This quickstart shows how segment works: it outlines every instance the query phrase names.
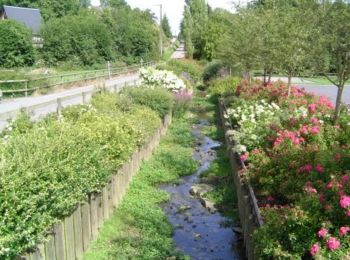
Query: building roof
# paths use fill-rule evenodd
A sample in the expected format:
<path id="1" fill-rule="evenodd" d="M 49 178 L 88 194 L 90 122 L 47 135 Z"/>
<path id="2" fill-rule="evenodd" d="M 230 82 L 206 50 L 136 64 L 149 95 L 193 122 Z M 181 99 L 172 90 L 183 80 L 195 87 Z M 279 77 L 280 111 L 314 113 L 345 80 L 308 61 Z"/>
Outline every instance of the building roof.
<path id="1" fill-rule="evenodd" d="M 6 19 L 12 19 L 25 24 L 29 29 L 31 29 L 34 34 L 38 34 L 40 30 L 42 19 L 41 14 L 39 9 L 29 8 L 17 7 L 4 5 L 3 8 L 5 15 Z"/>

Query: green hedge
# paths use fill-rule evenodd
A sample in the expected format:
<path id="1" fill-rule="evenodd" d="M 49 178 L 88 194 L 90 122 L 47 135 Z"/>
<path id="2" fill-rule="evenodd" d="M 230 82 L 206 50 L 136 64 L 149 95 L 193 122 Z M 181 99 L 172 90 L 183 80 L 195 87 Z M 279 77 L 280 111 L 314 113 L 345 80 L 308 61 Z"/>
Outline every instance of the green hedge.
<path id="1" fill-rule="evenodd" d="M 100 190 L 107 182 L 109 178 L 125 161 L 137 147 L 142 145 L 160 125 L 160 118 L 156 112 L 147 107 L 133 104 L 118 96 L 104 94 L 94 97 L 92 105 L 70 107 L 64 111 L 62 117 L 50 116 L 38 123 L 32 124 L 23 115 L 18 122 L 12 124 L 4 131 L 0 148 L 1 161 L 0 166 L 0 259 L 12 259 L 17 255 L 29 249 L 43 240 L 50 226 L 59 219 L 72 213 L 77 203 L 84 201 L 89 193 Z M 160 104 L 167 103 L 163 99 L 159 99 Z"/>
<path id="2" fill-rule="evenodd" d="M 4 67 L 9 68 L 30 65 L 34 64 L 35 60 L 35 54 L 34 49 L 32 45 L 32 39 L 31 32 L 23 25 L 15 21 L 11 20 L 0 21 L 0 67 Z"/>
<path id="3" fill-rule="evenodd" d="M 133 102 L 137 104 L 146 106 L 158 112 L 159 116 L 163 118 L 174 106 L 174 101 L 173 97 L 171 93 L 164 89 L 152 89 L 145 87 L 141 87 L 139 88 L 130 88 L 126 89 L 123 93 L 127 96 L 131 98 Z"/>

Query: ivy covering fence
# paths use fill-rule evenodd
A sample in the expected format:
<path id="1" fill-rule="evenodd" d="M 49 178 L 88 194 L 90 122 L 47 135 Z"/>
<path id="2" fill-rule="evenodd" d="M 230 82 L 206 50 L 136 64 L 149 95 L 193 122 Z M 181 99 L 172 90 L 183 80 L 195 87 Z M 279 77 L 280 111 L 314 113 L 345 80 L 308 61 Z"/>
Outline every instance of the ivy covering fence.
<path id="1" fill-rule="evenodd" d="M 267 84 L 257 81 L 250 84 L 244 80 L 234 89 L 225 87 L 223 92 L 227 109 L 227 115 L 236 127 L 231 133 L 236 145 L 234 149 L 247 167 L 239 172 L 244 181 L 251 184 L 257 197 L 260 210 L 265 224 L 254 232 L 255 254 L 260 259 L 343 259 L 348 259 L 350 250 L 350 154 L 349 150 L 350 136 L 350 117 L 345 108 L 341 111 L 339 124 L 333 125 L 334 107 L 328 98 L 306 92 L 302 89 L 293 87 L 288 97 L 288 86 L 281 82 Z"/>
<path id="2" fill-rule="evenodd" d="M 10 124 L 1 134 L 0 159 L 0 259 L 12 259 L 43 241 L 54 223 L 73 212 L 77 204 L 84 201 L 90 193 L 99 191 L 105 186 L 112 174 L 127 160 L 137 148 L 145 144 L 158 128 L 162 117 L 173 108 L 173 99 L 172 94 L 162 89 L 141 89 L 145 95 L 146 101 L 139 97 L 135 100 L 130 92 L 126 91 L 119 95 L 102 93 L 95 96 L 90 105 L 73 106 L 64 110 L 61 116 L 52 115 L 37 123 L 32 123 L 24 113 L 14 122 Z M 159 106 L 152 106 L 156 102 Z"/>

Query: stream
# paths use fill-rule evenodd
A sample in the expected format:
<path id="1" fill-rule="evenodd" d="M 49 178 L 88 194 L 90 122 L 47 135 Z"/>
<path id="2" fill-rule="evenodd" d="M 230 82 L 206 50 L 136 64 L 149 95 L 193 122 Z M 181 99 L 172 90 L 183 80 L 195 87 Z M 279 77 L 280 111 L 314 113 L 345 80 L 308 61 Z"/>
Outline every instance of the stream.
<path id="1" fill-rule="evenodd" d="M 178 249 L 195 260 L 222 260 L 243 259 L 240 253 L 236 248 L 238 241 L 238 235 L 233 231 L 232 226 L 228 224 L 230 220 L 214 210 L 209 210 L 203 206 L 199 199 L 190 195 L 190 190 L 192 186 L 200 182 L 200 175 L 208 169 L 217 156 L 216 149 L 220 147 L 221 143 L 215 141 L 203 135 L 202 132 L 203 127 L 209 124 L 208 119 L 200 118 L 199 123 L 195 124 L 192 131 L 196 141 L 195 151 L 193 156 L 199 163 L 199 167 L 193 175 L 182 178 L 180 184 L 176 185 L 166 185 L 161 188 L 171 194 L 171 200 L 163 207 L 166 213 L 170 222 L 175 228 L 173 237 Z"/>

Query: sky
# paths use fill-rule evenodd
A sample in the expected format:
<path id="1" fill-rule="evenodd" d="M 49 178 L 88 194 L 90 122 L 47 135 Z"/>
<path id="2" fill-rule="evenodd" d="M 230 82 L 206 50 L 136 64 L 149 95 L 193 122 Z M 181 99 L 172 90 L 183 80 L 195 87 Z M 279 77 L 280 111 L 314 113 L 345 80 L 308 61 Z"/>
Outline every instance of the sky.
<path id="1" fill-rule="evenodd" d="M 185 6 L 185 0 L 126 0 L 131 7 L 135 8 L 137 7 L 141 9 L 151 9 L 159 18 L 159 4 L 163 4 L 163 13 L 165 13 L 169 19 L 170 23 L 173 33 L 177 35 L 179 33 L 180 23 L 182 19 L 184 4 Z M 218 7 L 227 9 L 232 10 L 233 4 L 233 0 L 208 0 L 208 3 L 214 8 Z M 92 5 L 99 5 L 99 0 L 91 0 Z"/>

